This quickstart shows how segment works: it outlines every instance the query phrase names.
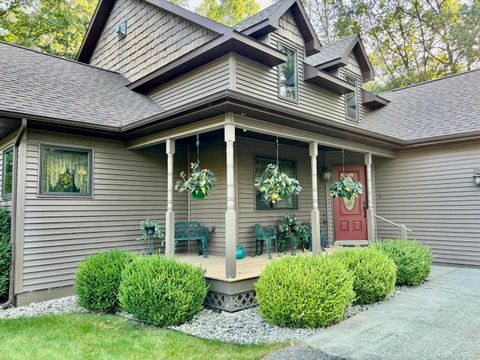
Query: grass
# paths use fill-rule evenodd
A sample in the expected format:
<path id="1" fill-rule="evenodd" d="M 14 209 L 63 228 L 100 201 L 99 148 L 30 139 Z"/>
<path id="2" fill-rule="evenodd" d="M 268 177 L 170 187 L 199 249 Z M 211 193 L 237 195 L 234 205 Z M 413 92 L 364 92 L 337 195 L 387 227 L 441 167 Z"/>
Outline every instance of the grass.
<path id="1" fill-rule="evenodd" d="M 65 314 L 27 318 L 4 320 L 0 320 L 0 359 L 43 359 L 160 359 L 260 359 L 281 346 L 272 344 L 252 345 L 238 345 L 196 338 L 179 332 L 142 325 L 116 316 L 89 314 Z"/>

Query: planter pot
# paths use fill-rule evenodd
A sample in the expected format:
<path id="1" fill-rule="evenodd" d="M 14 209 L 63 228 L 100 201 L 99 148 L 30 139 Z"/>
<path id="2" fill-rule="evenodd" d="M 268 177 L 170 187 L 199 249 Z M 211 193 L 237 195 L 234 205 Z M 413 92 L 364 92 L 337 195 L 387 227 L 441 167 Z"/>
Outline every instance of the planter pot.
<path id="1" fill-rule="evenodd" d="M 236 250 L 236 258 L 237 260 L 244 259 L 246 256 L 246 251 L 244 247 L 240 245 L 237 245 Z"/>
<path id="2" fill-rule="evenodd" d="M 192 198 L 195 199 L 203 199 L 205 198 L 205 194 L 202 192 L 192 192 Z"/>
<path id="3" fill-rule="evenodd" d="M 155 234 L 155 227 L 145 227 L 145 232 L 146 230 L 147 235 L 151 236 Z"/>

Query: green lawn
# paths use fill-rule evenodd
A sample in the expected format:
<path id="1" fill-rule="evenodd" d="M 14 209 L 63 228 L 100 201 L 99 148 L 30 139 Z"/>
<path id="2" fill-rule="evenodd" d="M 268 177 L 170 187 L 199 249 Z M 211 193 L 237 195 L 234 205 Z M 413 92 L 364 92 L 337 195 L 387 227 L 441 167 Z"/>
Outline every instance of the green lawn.
<path id="1" fill-rule="evenodd" d="M 146 359 L 260 359 L 281 345 L 253 345 L 245 346 L 200 339 L 177 332 L 138 324 L 119 317 L 93 314 L 69 314 L 62 315 L 6 320 L 0 320 L 0 359 L 43 359 Z"/>

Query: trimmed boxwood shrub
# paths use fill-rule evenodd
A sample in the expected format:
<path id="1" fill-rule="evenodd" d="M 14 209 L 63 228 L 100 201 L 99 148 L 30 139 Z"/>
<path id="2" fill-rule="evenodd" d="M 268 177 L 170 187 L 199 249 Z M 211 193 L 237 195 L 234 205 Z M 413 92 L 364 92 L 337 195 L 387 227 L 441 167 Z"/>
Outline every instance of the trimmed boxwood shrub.
<path id="1" fill-rule="evenodd" d="M 340 260 L 352 273 L 353 279 L 353 289 L 356 295 L 356 303 L 361 304 L 369 304 L 384 299 L 393 291 L 396 281 L 396 267 L 393 261 L 386 255 L 372 248 L 357 248 L 355 249 L 348 249 L 335 252 L 332 256 Z"/>
<path id="2" fill-rule="evenodd" d="M 135 254 L 125 251 L 116 249 L 107 252 L 89 256 L 80 264 L 74 278 L 75 284 L 75 288 L 79 304 L 85 308 L 96 311 L 108 313 L 116 313 L 119 309 L 118 293 L 123 271 L 128 264 L 134 259 Z"/>
<path id="3" fill-rule="evenodd" d="M 204 278 L 205 271 L 201 268 L 188 264 L 179 262 L 161 255 L 153 255 L 148 257 L 138 257 L 125 269 L 120 287 L 119 298 L 122 310 L 133 315 L 137 320 L 160 326 L 178 325 L 190 320 L 203 309 L 203 303 L 208 291 L 208 287 Z"/>
<path id="4" fill-rule="evenodd" d="M 256 295 L 259 306 L 259 313 L 270 323 L 282 326 L 297 327 L 310 327 L 327 326 L 343 319 L 346 309 L 354 299 L 352 275 L 339 260 L 329 256 L 298 256 L 294 257 L 284 257 L 267 265 L 256 284 Z"/>
<path id="5" fill-rule="evenodd" d="M 429 275 L 432 262 L 432 252 L 427 246 L 419 242 L 412 240 L 394 240 L 386 239 L 372 244 L 371 247 L 380 251 L 389 256 L 394 262 L 397 268 L 397 272 L 396 281 L 397 285 L 405 285 L 412 286 L 420 284 Z"/>
<path id="6" fill-rule="evenodd" d="M 10 275 L 11 253 L 11 244 L 10 239 L 11 227 L 11 222 L 9 213 L 3 208 L 0 208 L 0 303 L 7 297 L 8 293 L 9 281 Z"/>

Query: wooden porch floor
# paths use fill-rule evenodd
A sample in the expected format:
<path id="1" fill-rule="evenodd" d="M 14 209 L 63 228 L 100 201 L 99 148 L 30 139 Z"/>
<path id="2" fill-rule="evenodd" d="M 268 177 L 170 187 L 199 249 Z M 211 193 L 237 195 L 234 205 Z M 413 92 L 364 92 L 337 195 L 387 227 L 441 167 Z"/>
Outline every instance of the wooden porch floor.
<path id="1" fill-rule="evenodd" d="M 209 279 L 219 280 L 225 282 L 233 282 L 251 279 L 258 278 L 265 267 L 270 261 L 266 254 L 254 257 L 248 256 L 245 259 L 237 260 L 237 276 L 233 279 L 226 278 L 225 273 L 225 258 L 222 256 L 211 255 L 207 258 L 204 258 L 196 254 L 177 254 L 176 258 L 180 261 L 203 267 L 206 271 L 205 277 Z M 332 246 L 326 249 L 327 253 L 332 252 L 339 247 Z M 272 254 L 272 260 L 281 258 L 275 254 Z M 302 250 L 297 253 L 302 255 Z M 290 256 L 287 252 L 286 256 Z"/>

